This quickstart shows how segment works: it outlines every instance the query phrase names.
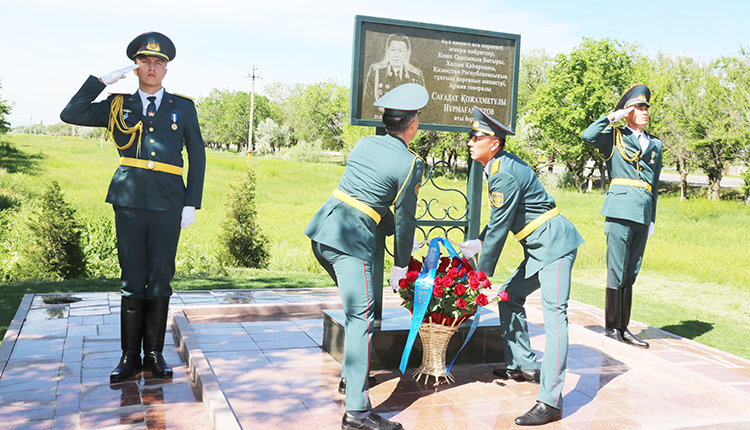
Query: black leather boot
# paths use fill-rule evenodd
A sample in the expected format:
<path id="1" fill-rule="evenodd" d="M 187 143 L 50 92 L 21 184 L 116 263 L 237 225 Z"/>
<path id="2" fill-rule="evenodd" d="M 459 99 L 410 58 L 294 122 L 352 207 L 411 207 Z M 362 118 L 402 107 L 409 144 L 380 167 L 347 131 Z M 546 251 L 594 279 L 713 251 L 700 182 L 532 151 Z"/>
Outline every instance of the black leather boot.
<path id="1" fill-rule="evenodd" d="M 140 354 L 141 350 L 141 343 L 143 336 L 144 306 L 144 300 L 121 296 L 121 346 L 123 353 L 120 361 L 115 369 L 110 373 L 110 382 L 120 382 L 126 380 L 141 370 L 142 366 L 141 358 Z"/>
<path id="2" fill-rule="evenodd" d="M 402 425 L 399 423 L 387 420 L 376 413 L 372 411 L 366 418 L 362 419 L 356 418 L 347 411 L 342 418 L 341 430 L 399 430 L 403 429 Z"/>
<path id="3" fill-rule="evenodd" d="M 606 336 L 620 342 L 623 342 L 622 334 L 620 330 L 621 324 L 621 312 L 622 308 L 621 304 L 622 300 L 622 289 L 605 288 L 605 336 Z"/>
<path id="4" fill-rule="evenodd" d="M 143 345 L 144 353 L 143 366 L 144 370 L 150 370 L 154 377 L 161 378 L 172 378 L 173 374 L 172 370 L 163 358 L 162 353 L 164 344 L 169 306 L 169 298 L 164 299 L 152 300 L 146 300 Z"/>
<path id="5" fill-rule="evenodd" d="M 645 348 L 649 348 L 650 345 L 646 342 L 639 339 L 630 332 L 627 327 L 629 323 L 632 304 L 632 287 L 622 288 L 622 318 L 620 324 L 620 329 L 623 341 L 628 344 L 638 347 Z"/>

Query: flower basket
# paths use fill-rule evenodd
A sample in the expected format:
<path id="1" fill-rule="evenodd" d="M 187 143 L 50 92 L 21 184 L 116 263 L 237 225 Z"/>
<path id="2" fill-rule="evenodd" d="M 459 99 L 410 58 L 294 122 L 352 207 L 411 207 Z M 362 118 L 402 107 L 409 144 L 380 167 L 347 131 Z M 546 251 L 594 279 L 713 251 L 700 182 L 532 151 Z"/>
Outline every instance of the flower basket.
<path id="1" fill-rule="evenodd" d="M 453 378 L 446 370 L 446 354 L 448 343 L 461 324 L 476 313 L 479 306 L 483 306 L 489 303 L 487 296 L 482 293 L 483 289 L 491 288 L 492 284 L 483 272 L 475 272 L 468 260 L 456 257 L 442 257 L 436 271 L 432 293 L 425 317 L 419 329 L 419 334 L 423 347 L 423 357 L 422 364 L 413 375 L 418 380 L 424 375 L 426 384 L 430 376 L 436 377 L 435 385 L 439 384 L 441 377 L 449 383 L 453 382 Z M 413 312 L 416 282 L 422 269 L 422 263 L 412 258 L 406 275 L 399 283 L 398 293 L 402 299 L 402 306 Z"/>
<path id="2" fill-rule="evenodd" d="M 419 333 L 423 350 L 422 364 L 413 374 L 418 383 L 423 375 L 425 385 L 429 380 L 429 376 L 435 377 L 435 385 L 439 384 L 440 378 L 444 378 L 448 384 L 455 381 L 451 374 L 446 372 L 446 354 L 448 344 L 451 338 L 458 330 L 458 325 L 450 326 L 434 323 L 423 323 L 420 328 Z"/>

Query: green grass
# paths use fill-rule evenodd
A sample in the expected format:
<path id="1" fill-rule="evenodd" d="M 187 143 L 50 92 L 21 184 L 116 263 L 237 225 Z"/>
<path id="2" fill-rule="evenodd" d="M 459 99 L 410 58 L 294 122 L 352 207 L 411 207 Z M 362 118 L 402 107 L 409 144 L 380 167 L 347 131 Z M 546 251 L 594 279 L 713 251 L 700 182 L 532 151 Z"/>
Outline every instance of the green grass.
<path id="1" fill-rule="evenodd" d="M 750 358 L 750 262 L 746 253 L 750 240 L 750 208 L 734 201 L 709 201 L 700 197 L 702 189 L 691 189 L 692 200 L 680 202 L 674 187 L 665 187 L 666 193 L 660 195 L 655 234 L 649 241 L 641 274 L 634 288 L 633 319 L 646 323 L 744 357 Z M 230 270 L 227 276 L 176 277 L 174 290 L 191 290 L 284 287 L 291 288 L 332 286 L 331 282 L 311 255 L 309 241 L 302 233 L 308 221 L 337 185 L 345 167 L 336 163 L 307 164 L 277 159 L 253 157 L 250 164 L 256 173 L 258 222 L 271 244 L 271 264 L 269 270 Z M 52 178 L 58 181 L 67 199 L 84 218 L 112 217 L 112 207 L 104 202 L 109 181 L 119 159 L 110 142 L 100 148 L 99 140 L 8 135 L 0 138 L 0 209 L 14 206 L 39 196 Z M 599 215 L 604 197 L 596 193 L 583 194 L 565 190 L 551 190 L 563 215 L 574 223 L 586 241 L 579 251 L 574 269 L 572 298 L 602 308 L 604 299 L 605 263 L 604 219 Z M 182 234 L 179 254 L 183 255 L 197 249 L 210 254 L 216 251 L 230 185 L 239 181 L 247 164 L 245 155 L 209 151 L 202 210 L 198 211 L 195 224 Z M 4 333 L 23 295 L 29 293 L 118 291 L 118 280 L 106 279 L 0 285 L 0 334 Z M 521 247 L 510 236 L 492 281 L 502 284 L 523 258 Z M 439 207 L 462 206 L 459 195 L 439 193 L 428 184 L 420 193 L 421 198 L 439 198 Z M 465 182 L 438 177 L 440 187 L 465 189 Z M 482 196 L 482 223 L 490 218 L 486 195 Z"/>

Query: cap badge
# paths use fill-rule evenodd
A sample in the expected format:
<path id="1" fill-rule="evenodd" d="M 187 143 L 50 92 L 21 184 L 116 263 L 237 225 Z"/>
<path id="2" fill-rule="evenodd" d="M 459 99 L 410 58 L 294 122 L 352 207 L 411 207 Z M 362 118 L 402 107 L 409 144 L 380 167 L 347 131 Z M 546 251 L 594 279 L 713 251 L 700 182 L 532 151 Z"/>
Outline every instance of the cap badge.
<path id="1" fill-rule="evenodd" d="M 160 51 L 160 45 L 155 41 L 150 41 L 147 46 L 147 49 L 153 51 Z"/>

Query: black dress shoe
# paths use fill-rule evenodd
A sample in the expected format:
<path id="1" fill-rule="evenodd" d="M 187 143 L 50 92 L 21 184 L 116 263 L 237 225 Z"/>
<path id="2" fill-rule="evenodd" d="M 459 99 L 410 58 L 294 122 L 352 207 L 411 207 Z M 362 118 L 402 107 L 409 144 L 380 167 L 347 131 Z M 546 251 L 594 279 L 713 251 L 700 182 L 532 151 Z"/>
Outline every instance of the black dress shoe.
<path id="1" fill-rule="evenodd" d="M 369 416 L 363 419 L 359 419 L 354 417 L 347 412 L 343 415 L 341 429 L 344 430 L 399 430 L 404 429 L 400 423 L 390 421 L 383 418 L 374 412 L 371 412 Z"/>
<path id="2" fill-rule="evenodd" d="M 620 329 L 614 328 L 605 328 L 605 336 L 619 342 L 624 342 L 623 338 L 622 333 Z"/>
<path id="3" fill-rule="evenodd" d="M 512 369 L 506 369 L 501 368 L 493 370 L 493 374 L 505 380 L 512 379 L 518 382 L 528 382 L 538 384 L 540 383 L 540 371 L 537 369 L 530 370 Z"/>
<path id="4" fill-rule="evenodd" d="M 540 425 L 559 420 L 562 418 L 562 409 L 555 408 L 545 404 L 545 403 L 537 401 L 534 407 L 523 415 L 516 418 L 514 422 L 518 425 L 524 425 L 528 426 L 535 425 Z"/>
<path id="5" fill-rule="evenodd" d="M 621 330 L 622 336 L 622 341 L 626 343 L 634 346 L 643 348 L 648 349 L 650 345 L 646 342 L 641 340 L 636 337 L 626 328 Z"/>
<path id="6" fill-rule="evenodd" d="M 346 378 L 341 377 L 338 388 L 338 392 L 343 395 L 347 394 L 346 393 Z M 371 387 L 376 385 L 376 378 L 373 376 L 368 376 L 368 387 Z"/>
<path id="7" fill-rule="evenodd" d="M 143 366 L 144 370 L 150 370 L 153 376 L 157 378 L 167 379 L 173 377 L 173 372 L 164 359 L 161 352 L 157 351 L 148 351 L 144 353 Z"/>
<path id="8" fill-rule="evenodd" d="M 131 350 L 127 350 L 123 352 L 120 361 L 114 370 L 110 373 L 110 382 L 121 382 L 129 378 L 142 369 L 142 365 L 140 351 Z"/>

